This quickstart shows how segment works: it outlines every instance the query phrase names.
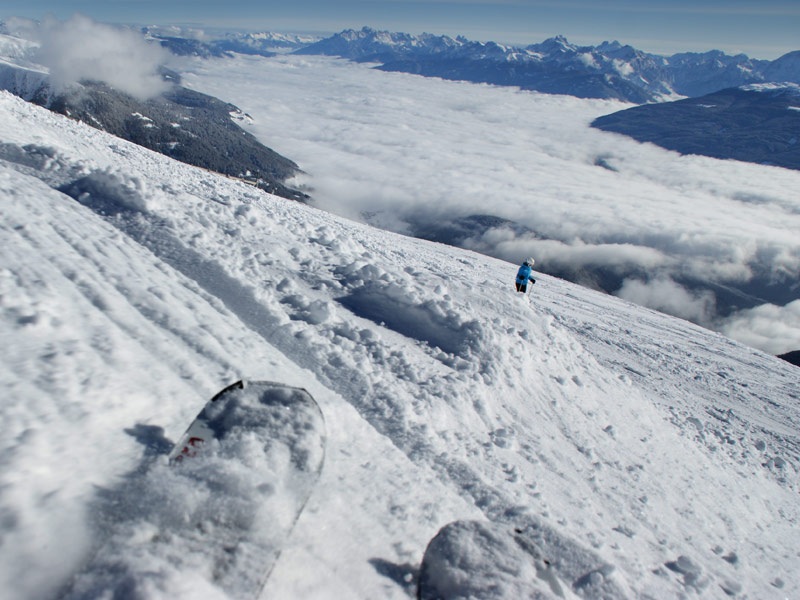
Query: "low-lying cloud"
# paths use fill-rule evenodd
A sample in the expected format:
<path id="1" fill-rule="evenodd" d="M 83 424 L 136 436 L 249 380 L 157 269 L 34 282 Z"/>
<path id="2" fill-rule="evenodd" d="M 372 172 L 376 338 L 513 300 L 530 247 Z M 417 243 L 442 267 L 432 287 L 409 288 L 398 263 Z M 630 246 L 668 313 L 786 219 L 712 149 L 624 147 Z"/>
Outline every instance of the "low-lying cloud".
<path id="1" fill-rule="evenodd" d="M 627 107 L 618 101 L 588 100 L 385 72 L 339 59 L 285 56 L 276 58 L 239 57 L 233 60 L 192 62 L 184 78 L 190 85 L 236 104 L 255 118 L 252 131 L 266 144 L 296 161 L 307 174 L 297 182 L 308 185 L 318 207 L 406 234 L 426 229 L 429 237 L 451 238 L 463 246 L 516 263 L 533 254 L 538 269 L 585 283 L 711 327 L 737 311 L 768 303 L 780 305 L 798 299 L 800 271 L 800 173 L 784 169 L 697 156 L 686 156 L 588 127 L 594 118 Z M 771 352 L 800 349 L 793 336 L 773 335 L 780 343 L 742 335 L 749 325 L 768 332 L 752 315 L 725 327 L 734 336 Z M 775 324 L 776 331 L 789 326 L 784 314 L 764 309 L 758 316 Z M 475 215 L 493 215 L 499 219 L 465 219 Z M 509 279 L 516 269 L 509 265 Z"/>
<path id="2" fill-rule="evenodd" d="M 647 306 L 669 314 L 680 315 L 697 323 L 704 325 L 711 324 L 714 312 L 715 304 L 714 296 L 708 291 L 693 293 L 667 277 L 645 281 L 638 279 L 626 279 L 617 292 L 617 296 L 637 304 Z"/>
<path id="3" fill-rule="evenodd" d="M 574 239 L 569 242 L 551 239 L 541 239 L 531 235 L 518 235 L 507 227 L 493 228 L 478 236 L 467 239 L 462 245 L 470 249 L 514 262 L 518 262 L 520 256 L 533 256 L 553 270 L 573 270 L 603 267 L 619 272 L 625 272 L 633 268 L 651 270 L 670 264 L 671 260 L 663 251 L 643 245 L 628 243 L 588 243 L 579 239 Z"/>
<path id="4" fill-rule="evenodd" d="M 800 300 L 796 300 L 784 306 L 778 306 L 771 304 L 766 304 L 755 308 L 742 311 L 724 321 L 719 328 L 721 332 L 730 337 L 752 346 L 774 354 L 786 353 L 788 349 L 800 349 Z"/>
<path id="5" fill-rule="evenodd" d="M 49 18 L 40 23 L 20 19 L 6 20 L 6 27 L 11 33 L 40 43 L 34 59 L 49 69 L 52 86 L 58 91 L 62 91 L 84 80 L 103 81 L 112 87 L 141 99 L 153 97 L 167 90 L 169 86 L 160 75 L 159 67 L 166 62 L 169 56 L 160 46 L 147 42 L 141 33 L 135 30 L 103 24 L 81 15 L 75 15 L 64 22 Z"/>

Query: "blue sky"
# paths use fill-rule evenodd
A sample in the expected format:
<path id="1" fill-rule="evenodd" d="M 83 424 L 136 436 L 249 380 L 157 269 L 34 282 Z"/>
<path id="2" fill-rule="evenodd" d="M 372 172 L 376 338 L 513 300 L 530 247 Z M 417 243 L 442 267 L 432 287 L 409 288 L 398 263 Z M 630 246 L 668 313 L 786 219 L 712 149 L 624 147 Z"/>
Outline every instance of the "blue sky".
<path id="1" fill-rule="evenodd" d="M 202 27 L 242 28 L 252 30 L 336 32 L 348 28 L 370 27 L 413 33 L 462 34 L 471 39 L 520 44 L 538 42 L 559 33 L 574 43 L 593 44 L 615 39 L 643 50 L 662 54 L 719 49 L 731 54 L 743 52 L 755 58 L 772 59 L 800 47 L 800 3 L 796 0 L 764 0 L 759 2 L 736 0 L 669 0 L 565 0 L 234 0 L 226 2 L 218 0 L 4 0 L 0 16 L 20 16 L 39 19 L 49 13 L 65 19 L 77 11 L 103 22 L 149 24 L 178 24 Z"/>

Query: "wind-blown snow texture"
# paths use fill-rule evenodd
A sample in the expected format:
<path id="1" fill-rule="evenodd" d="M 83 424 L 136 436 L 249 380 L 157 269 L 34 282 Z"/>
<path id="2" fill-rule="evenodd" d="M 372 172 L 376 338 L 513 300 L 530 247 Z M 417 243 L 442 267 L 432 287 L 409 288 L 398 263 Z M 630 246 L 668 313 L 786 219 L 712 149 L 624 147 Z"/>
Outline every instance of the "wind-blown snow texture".
<path id="1" fill-rule="evenodd" d="M 320 403 L 328 429 L 325 468 L 264 590 L 264 598 L 407 598 L 414 595 L 423 550 L 443 525 L 456 520 L 545 525 L 558 561 L 577 569 L 570 556 L 596 556 L 608 565 L 605 575 L 630 598 L 798 597 L 800 551 L 797 546 L 800 454 L 800 387 L 795 366 L 693 325 L 542 274 L 527 298 L 511 289 L 515 265 L 472 253 L 376 230 L 168 159 L 2 93 L 0 156 L 0 381 L 6 394 L 0 410 L 4 431 L 0 448 L 0 591 L 16 598 L 47 598 L 58 593 L 104 540 L 103 521 L 135 475 L 165 454 L 212 394 L 237 378 L 268 379 L 306 388 Z M 561 583 L 579 597 L 591 572 Z M 187 572 L 183 596 L 198 591 Z"/>

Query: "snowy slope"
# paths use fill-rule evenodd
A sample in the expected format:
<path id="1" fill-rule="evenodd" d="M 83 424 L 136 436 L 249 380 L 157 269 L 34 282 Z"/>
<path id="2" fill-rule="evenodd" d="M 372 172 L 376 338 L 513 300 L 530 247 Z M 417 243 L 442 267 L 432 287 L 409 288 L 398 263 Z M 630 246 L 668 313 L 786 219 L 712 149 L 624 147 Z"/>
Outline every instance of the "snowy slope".
<path id="1" fill-rule="evenodd" d="M 414 595 L 421 554 L 440 527 L 455 519 L 536 521 L 566 546 L 589 549 L 613 567 L 604 573 L 631 598 L 795 597 L 800 594 L 797 495 L 800 490 L 800 386 L 794 366 L 693 325 L 541 274 L 527 299 L 510 290 L 514 264 L 373 229 L 170 160 L 1 93 L 0 98 L 0 319 L 3 440 L 0 444 L 0 590 L 9 598 L 55 597 L 104 539 L 115 505 L 136 471 L 161 460 L 211 394 L 238 378 L 268 379 L 304 387 L 320 402 L 328 428 L 325 468 L 262 595 L 279 598 L 406 598 Z M 181 576 L 171 596 L 191 597 L 202 591 L 195 577 Z M 164 597 L 155 580 L 147 595 Z"/>

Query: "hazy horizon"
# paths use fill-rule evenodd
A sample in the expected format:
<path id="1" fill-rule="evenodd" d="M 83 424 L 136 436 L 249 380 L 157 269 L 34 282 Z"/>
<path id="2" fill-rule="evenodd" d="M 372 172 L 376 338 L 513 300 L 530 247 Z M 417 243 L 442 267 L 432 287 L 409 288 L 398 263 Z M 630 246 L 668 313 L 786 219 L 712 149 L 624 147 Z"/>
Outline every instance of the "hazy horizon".
<path id="1" fill-rule="evenodd" d="M 435 1 L 375 0 L 328 3 L 318 0 L 300 0 L 290 3 L 244 1 L 222 4 L 212 0 L 155 4 L 130 1 L 106 2 L 99 0 L 9 0 L 4 8 L 4 17 L 17 16 L 40 20 L 50 15 L 62 20 L 79 13 L 106 23 L 149 25 L 178 25 L 187 27 L 278 31 L 285 32 L 310 31 L 330 33 L 367 26 L 377 29 L 419 34 L 425 32 L 514 45 L 528 45 L 560 34 L 579 45 L 592 45 L 615 40 L 654 54 L 669 55 L 681 52 L 702 52 L 717 49 L 732 55 L 744 53 L 753 58 L 771 60 L 800 48 L 800 8 L 796 3 L 772 0 L 754 5 L 744 2 L 707 1 L 702 3 L 681 3 L 653 0 L 635 3 L 618 2 L 601 5 L 584 1 L 556 2 L 545 0 L 441 0 Z"/>

